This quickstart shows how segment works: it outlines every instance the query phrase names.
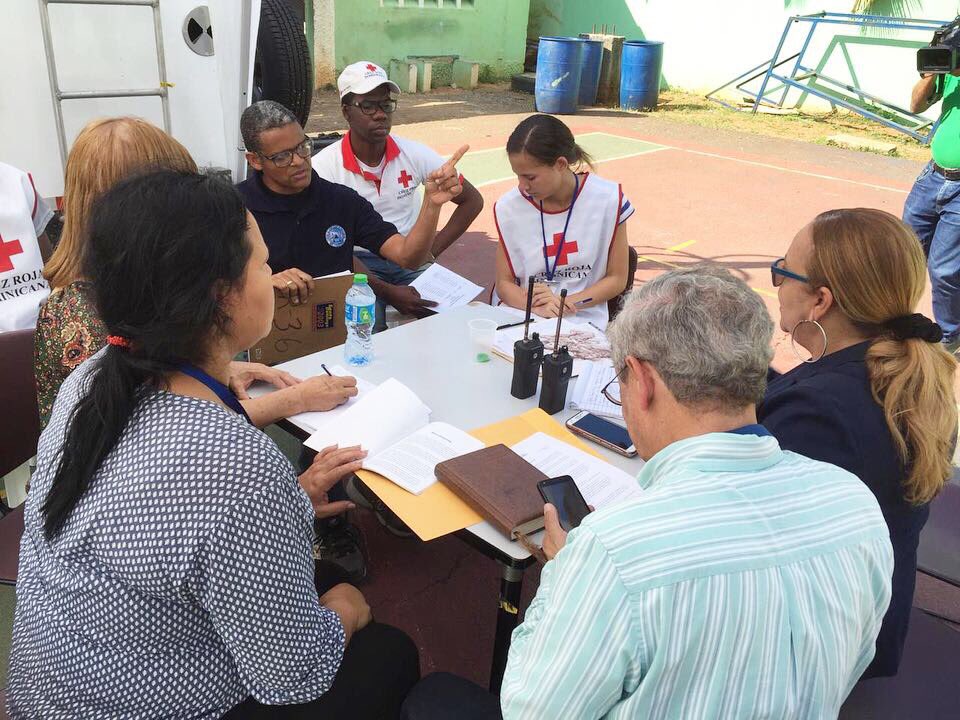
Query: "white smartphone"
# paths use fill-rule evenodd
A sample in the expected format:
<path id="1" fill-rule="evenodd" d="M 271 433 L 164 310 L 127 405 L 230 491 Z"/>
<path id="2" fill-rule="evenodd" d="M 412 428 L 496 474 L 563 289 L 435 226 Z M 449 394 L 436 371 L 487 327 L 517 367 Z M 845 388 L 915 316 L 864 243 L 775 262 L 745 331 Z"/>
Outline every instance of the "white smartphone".
<path id="1" fill-rule="evenodd" d="M 581 411 L 566 421 L 566 425 L 571 432 L 590 440 L 612 451 L 627 457 L 633 457 L 638 454 L 626 428 L 612 421 L 585 411 Z"/>

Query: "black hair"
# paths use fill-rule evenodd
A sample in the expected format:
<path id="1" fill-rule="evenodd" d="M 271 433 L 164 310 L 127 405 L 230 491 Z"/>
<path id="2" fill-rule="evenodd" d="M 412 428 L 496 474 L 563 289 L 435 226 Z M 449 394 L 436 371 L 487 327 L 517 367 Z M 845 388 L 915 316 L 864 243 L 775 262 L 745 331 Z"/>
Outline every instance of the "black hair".
<path id="1" fill-rule="evenodd" d="M 507 142 L 506 149 L 508 155 L 525 153 L 545 165 L 552 165 L 561 157 L 566 158 L 570 165 L 585 164 L 592 167 L 593 159 L 576 142 L 571 131 L 564 123 L 554 116 L 545 114 L 534 114 L 521 121 L 511 134 Z"/>
<path id="2" fill-rule="evenodd" d="M 83 275 L 91 281 L 96 308 L 109 334 L 128 339 L 130 348 L 108 345 L 69 419 L 59 464 L 43 507 L 45 536 L 49 541 L 59 533 L 100 466 L 116 444 L 144 394 L 165 384 L 166 375 L 183 362 L 201 363 L 213 339 L 228 329 L 230 319 L 222 307 L 222 296 L 242 282 L 251 250 L 246 234 L 246 213 L 241 197 L 231 185 L 217 178 L 166 170 L 152 172 L 121 181 L 96 202 L 91 213 L 88 245 L 83 261 Z"/>

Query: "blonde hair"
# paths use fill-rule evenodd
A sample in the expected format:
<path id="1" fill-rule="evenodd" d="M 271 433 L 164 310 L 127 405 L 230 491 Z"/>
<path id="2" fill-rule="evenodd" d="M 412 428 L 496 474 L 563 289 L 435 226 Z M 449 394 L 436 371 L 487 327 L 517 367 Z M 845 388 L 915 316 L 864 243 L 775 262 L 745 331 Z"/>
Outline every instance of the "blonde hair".
<path id="1" fill-rule="evenodd" d="M 191 172 L 197 172 L 197 166 L 185 147 L 166 133 L 143 119 L 132 117 L 97 119 L 86 125 L 77 137 L 67 160 L 64 196 L 64 226 L 60 242 L 44 268 L 44 275 L 53 289 L 61 288 L 79 279 L 82 259 L 87 240 L 87 225 L 94 202 L 117 183 L 135 172 L 161 168 Z"/>
<path id="2" fill-rule="evenodd" d="M 957 431 L 958 414 L 954 394 L 955 358 L 938 343 L 929 343 L 921 339 L 897 340 L 884 325 L 892 319 L 914 313 L 924 290 L 927 272 L 924 255 L 916 235 L 896 217 L 880 210 L 859 208 L 835 210 L 820 214 L 812 223 L 813 249 L 807 271 L 812 287 L 829 287 L 840 312 L 873 339 L 865 357 L 874 399 L 881 405 L 898 454 L 909 474 L 904 481 L 905 498 L 916 506 L 931 501 L 950 477 L 952 451 Z"/>

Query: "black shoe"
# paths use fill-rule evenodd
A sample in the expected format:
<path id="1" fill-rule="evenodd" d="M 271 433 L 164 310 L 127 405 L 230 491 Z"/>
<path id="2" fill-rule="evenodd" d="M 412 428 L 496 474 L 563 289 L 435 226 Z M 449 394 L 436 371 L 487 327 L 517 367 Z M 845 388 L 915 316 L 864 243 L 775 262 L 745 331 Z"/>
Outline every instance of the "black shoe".
<path id="1" fill-rule="evenodd" d="M 345 484 L 345 490 L 348 497 L 357 505 L 373 511 L 381 525 L 390 533 L 397 537 L 414 537 L 413 531 L 355 475 L 349 478 Z"/>
<path id="2" fill-rule="evenodd" d="M 356 584 L 364 580 L 367 576 L 367 564 L 361 532 L 358 528 L 345 520 L 334 527 L 327 527 L 317 538 L 314 544 L 314 560 L 323 560 L 335 563 L 350 575 L 351 582 Z"/>

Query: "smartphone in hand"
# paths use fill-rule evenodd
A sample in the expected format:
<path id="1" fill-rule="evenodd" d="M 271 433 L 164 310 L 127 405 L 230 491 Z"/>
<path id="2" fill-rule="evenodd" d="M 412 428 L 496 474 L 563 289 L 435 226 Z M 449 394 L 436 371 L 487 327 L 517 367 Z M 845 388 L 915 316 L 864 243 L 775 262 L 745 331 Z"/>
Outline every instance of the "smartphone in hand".
<path id="1" fill-rule="evenodd" d="M 561 527 L 568 532 L 579 525 L 590 511 L 590 509 L 571 476 L 566 475 L 537 482 L 538 489 L 545 502 L 553 505 L 557 510 Z"/>

